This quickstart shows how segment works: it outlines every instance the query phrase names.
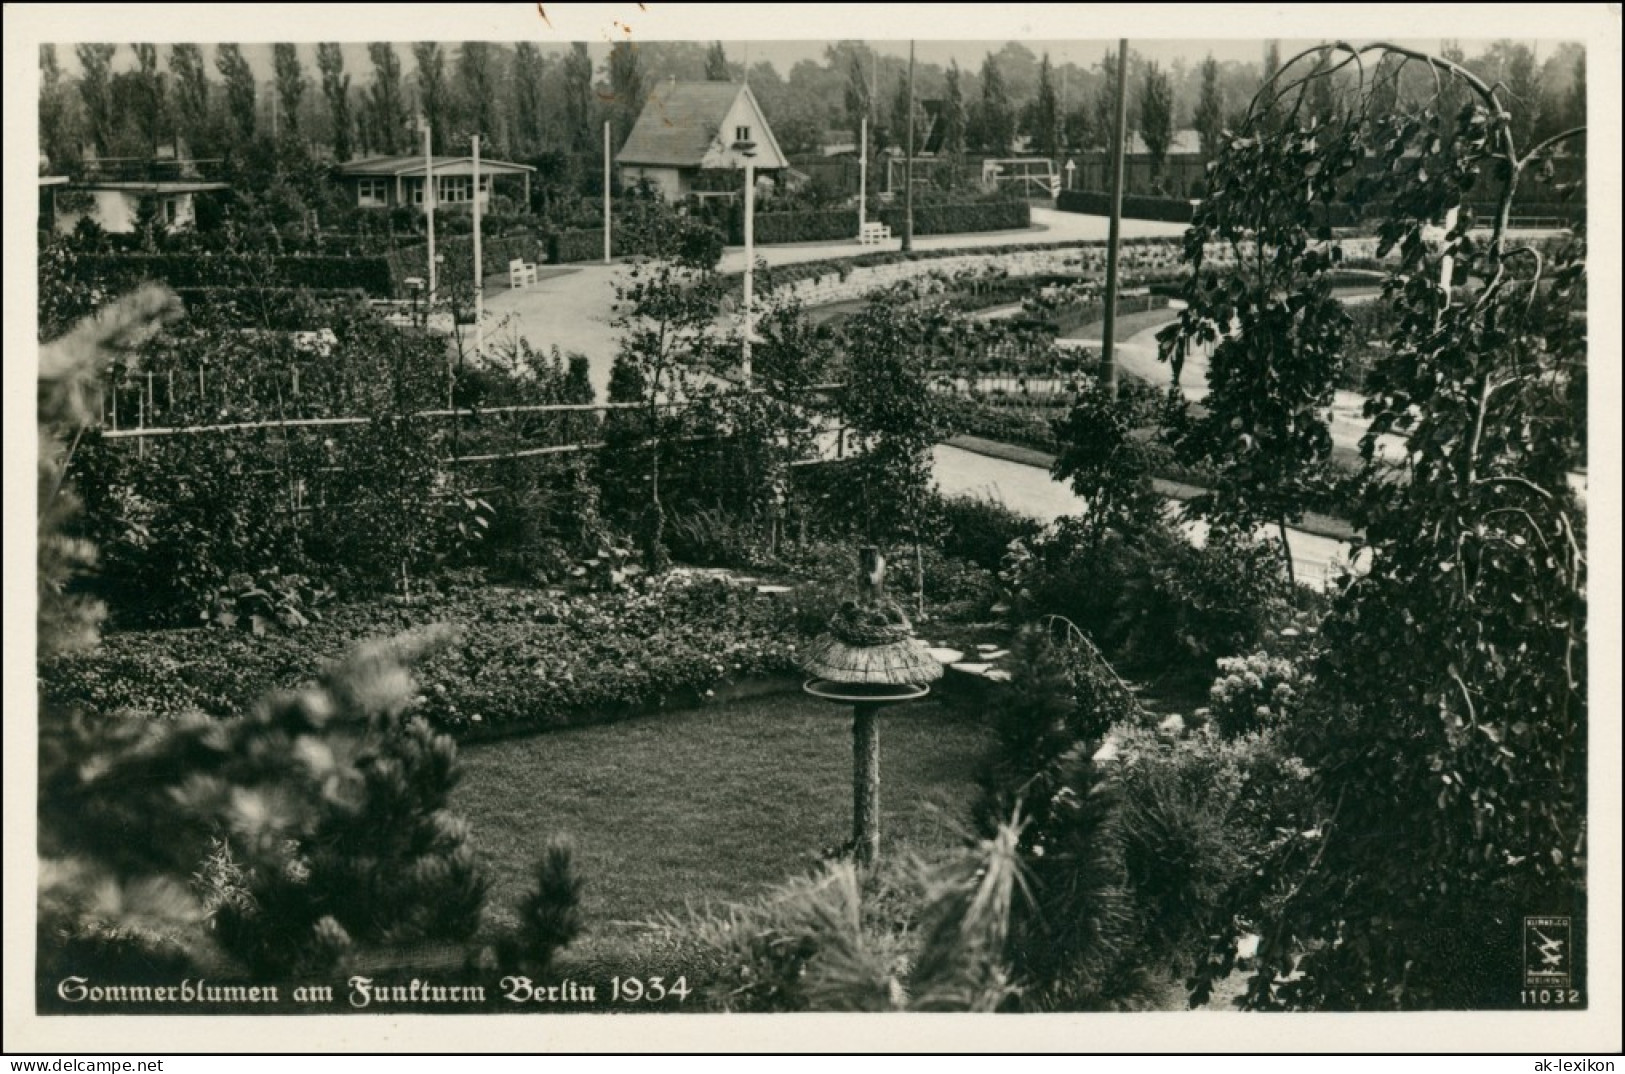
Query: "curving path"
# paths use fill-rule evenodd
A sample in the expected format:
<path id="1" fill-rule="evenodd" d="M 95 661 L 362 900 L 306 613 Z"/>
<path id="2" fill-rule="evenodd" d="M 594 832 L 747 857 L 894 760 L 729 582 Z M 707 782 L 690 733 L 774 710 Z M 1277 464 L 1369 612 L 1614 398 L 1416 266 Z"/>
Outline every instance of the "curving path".
<path id="1" fill-rule="evenodd" d="M 534 347 L 577 351 L 589 357 L 591 379 L 599 399 L 605 398 L 616 344 L 613 304 L 620 265 L 583 264 L 551 275 L 525 290 L 488 289 L 485 302 L 488 318 L 487 341 L 522 336 Z M 944 493 L 989 495 L 1016 510 L 1047 521 L 1083 510 L 1081 501 L 1065 486 L 1052 480 L 1045 469 L 940 445 L 935 449 L 933 470 Z M 917 238 L 915 248 L 999 247 L 1027 243 L 1106 239 L 1107 219 L 1034 208 L 1032 230 Z M 1348 559 L 1345 542 L 1291 530 L 1289 540 L 1300 579 L 1311 584 L 1325 580 Z M 757 247 L 757 257 L 772 265 L 857 255 L 887 248 L 829 242 Z M 1154 327 L 1135 334 L 1118 345 L 1124 368 L 1153 381 L 1167 376 L 1166 368 L 1156 361 Z M 1124 220 L 1124 237 L 1182 234 L 1183 224 Z M 743 249 L 729 248 L 720 264 L 723 271 L 737 271 L 745 265 Z M 1192 363 L 1189 380 L 1200 382 L 1203 367 Z M 1203 536 L 1193 529 L 1193 540 Z"/>
<path id="2" fill-rule="evenodd" d="M 590 363 L 590 377 L 600 399 L 605 399 L 617 336 L 612 326 L 615 283 L 621 270 L 621 265 L 581 264 L 520 291 L 507 289 L 505 277 L 497 276 L 495 285 L 486 288 L 487 340 L 519 336 L 541 351 L 554 346 L 586 355 Z M 1033 228 L 1014 231 L 918 237 L 914 244 L 917 249 L 988 248 L 1033 243 L 1103 240 L 1107 237 L 1107 218 L 1033 208 Z M 758 246 L 755 251 L 758 261 L 780 265 L 863 254 L 900 247 L 900 239 L 887 244 L 866 247 L 854 241 Z M 1124 220 L 1123 236 L 1135 237 L 1182 234 L 1185 226 L 1161 222 Z M 745 265 L 744 249 L 734 246 L 725 252 L 719 269 L 725 272 L 740 271 Z"/>
<path id="3" fill-rule="evenodd" d="M 943 494 L 990 498 L 1017 512 L 1046 521 L 1083 513 L 1084 504 L 1067 485 L 1052 479 L 1048 471 L 1040 467 L 991 457 L 947 445 L 939 445 L 933 449 L 933 470 Z M 1350 547 L 1346 541 L 1289 529 L 1287 537 L 1298 582 L 1321 587 L 1350 566 Z M 1205 539 L 1206 529 L 1199 523 L 1187 523 L 1185 528 L 1195 542 Z"/>

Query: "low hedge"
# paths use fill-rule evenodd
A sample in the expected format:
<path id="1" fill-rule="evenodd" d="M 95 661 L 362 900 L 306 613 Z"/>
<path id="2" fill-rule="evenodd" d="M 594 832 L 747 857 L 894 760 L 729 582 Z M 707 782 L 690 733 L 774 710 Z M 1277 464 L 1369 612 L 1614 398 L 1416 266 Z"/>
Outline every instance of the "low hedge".
<path id="1" fill-rule="evenodd" d="M 914 209 L 914 232 L 915 236 L 1003 230 L 1021 230 L 1031 227 L 1031 205 L 1023 199 L 992 202 L 983 201 L 918 205 Z M 881 211 L 880 216 L 896 235 L 902 233 L 906 210 L 896 205 Z"/>
<path id="2" fill-rule="evenodd" d="M 1043 451 L 1055 451 L 1058 446 L 1052 415 L 1027 408 L 1000 407 L 969 399 L 954 399 L 945 403 L 944 408 L 950 428 L 956 434 L 969 435 L 1000 443 Z"/>
<path id="3" fill-rule="evenodd" d="M 545 238 L 545 260 L 549 265 L 598 260 L 603 257 L 603 233 L 601 228 L 562 231 L 551 233 Z M 626 252 L 626 243 L 618 229 L 611 229 L 611 256 L 620 256 Z"/>
<path id="4" fill-rule="evenodd" d="M 536 261 L 544 248 L 534 232 L 518 231 L 502 236 L 482 236 L 481 258 L 486 277 L 506 276 L 511 260 Z M 427 273 L 427 244 L 420 244 L 394 249 L 387 257 L 394 288 L 397 294 L 404 290 L 404 280 L 409 277 L 425 277 Z M 465 263 L 472 263 L 472 235 L 450 235 L 437 238 L 437 254 L 461 259 Z"/>
<path id="5" fill-rule="evenodd" d="M 1193 213 L 1192 204 L 1188 200 L 1140 195 L 1125 195 L 1122 199 L 1122 215 L 1127 218 L 1186 223 L 1191 221 Z M 1090 191 L 1062 190 L 1057 200 L 1057 209 L 1061 211 L 1102 216 L 1111 215 L 1111 193 Z"/>
<path id="6" fill-rule="evenodd" d="M 308 288 L 319 291 L 359 290 L 373 296 L 388 297 L 392 290 L 391 256 L 270 255 L 261 257 L 243 257 L 221 253 L 203 252 L 179 254 L 126 253 L 83 254 L 79 259 L 80 271 L 111 289 L 124 289 L 145 281 L 158 280 L 176 288 L 219 287 L 237 284 L 254 287 Z"/>
<path id="7" fill-rule="evenodd" d="M 915 236 L 1025 229 L 1031 227 L 1031 207 L 1025 200 L 953 202 L 918 205 L 913 210 Z M 855 238 L 858 225 L 854 208 L 840 208 L 777 213 L 757 213 L 754 225 L 754 242 L 761 244 L 774 244 L 850 240 Z M 900 236 L 904 229 L 906 208 L 893 204 L 880 209 L 875 217 L 890 228 L 894 236 Z M 729 243 L 738 245 L 744 242 L 742 214 L 737 211 L 730 215 L 728 222 Z"/>

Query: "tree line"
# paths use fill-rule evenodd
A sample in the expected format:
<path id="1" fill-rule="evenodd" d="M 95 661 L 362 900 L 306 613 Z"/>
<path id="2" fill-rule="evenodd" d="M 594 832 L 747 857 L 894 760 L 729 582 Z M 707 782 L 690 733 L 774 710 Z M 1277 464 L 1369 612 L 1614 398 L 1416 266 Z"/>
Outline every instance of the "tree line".
<path id="1" fill-rule="evenodd" d="M 748 80 L 783 149 L 791 155 L 817 152 L 833 130 L 856 134 L 867 117 L 872 152 L 903 144 L 911 105 L 906 61 L 851 40 L 827 45 L 821 61 L 801 60 L 784 73 L 768 61 L 740 62 L 719 42 L 616 43 L 601 60 L 583 42 L 547 52 L 533 43 L 272 44 L 269 63 L 242 44 L 82 44 L 72 47 L 78 70 L 71 75 L 54 45 L 41 47 L 41 149 L 56 171 L 68 170 L 87 157 L 225 156 L 254 138 L 300 139 L 339 159 L 416 151 L 422 146 L 417 117 L 428 121 L 436 152 L 462 152 L 477 133 L 489 152 L 519 159 L 596 150 L 603 121 L 612 122 L 617 146 L 627 137 L 652 88 L 670 80 Z M 934 123 L 933 147 L 939 154 L 1005 156 L 1021 151 L 1050 158 L 1109 147 L 1114 110 L 1116 50 L 1108 47 L 1094 64 L 1063 63 L 1011 41 L 975 65 L 922 63 L 916 66 L 912 99 L 919 132 Z M 1159 164 L 1181 129 L 1196 129 L 1203 154 L 1212 155 L 1223 130 L 1234 127 L 1279 67 L 1279 46 L 1264 41 L 1258 62 L 1177 59 L 1164 65 L 1131 49 L 1128 59 L 1128 126 Z M 1584 123 L 1585 52 L 1579 44 L 1560 44 L 1543 59 L 1527 44 L 1499 40 L 1473 58 L 1448 41 L 1441 52 L 1520 102 L 1520 135 L 1537 136 Z M 1312 111 L 1357 98 L 1391 111 L 1434 90 L 1430 75 L 1415 65 L 1404 70 L 1345 71 L 1313 83 Z M 1362 96 L 1358 79 L 1385 80 L 1392 83 L 1387 99 Z"/>

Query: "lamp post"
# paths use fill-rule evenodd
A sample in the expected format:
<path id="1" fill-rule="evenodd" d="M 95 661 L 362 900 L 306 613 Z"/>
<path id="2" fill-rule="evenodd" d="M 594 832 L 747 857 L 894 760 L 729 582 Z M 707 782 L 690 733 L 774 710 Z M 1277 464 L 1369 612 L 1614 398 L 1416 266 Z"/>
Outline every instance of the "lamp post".
<path id="1" fill-rule="evenodd" d="M 748 140 L 734 142 L 733 148 L 745 158 L 744 233 L 745 257 L 746 262 L 743 277 L 743 331 L 741 343 L 741 382 L 748 389 L 752 378 L 751 359 L 751 339 L 753 331 L 754 218 L 755 183 L 754 170 L 755 142 Z"/>

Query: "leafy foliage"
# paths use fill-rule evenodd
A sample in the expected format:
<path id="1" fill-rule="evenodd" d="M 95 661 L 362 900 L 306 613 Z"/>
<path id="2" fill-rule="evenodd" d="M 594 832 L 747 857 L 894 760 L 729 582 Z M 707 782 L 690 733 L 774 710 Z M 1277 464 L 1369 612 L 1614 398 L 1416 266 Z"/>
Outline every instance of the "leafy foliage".
<path id="1" fill-rule="evenodd" d="M 720 295 L 715 266 L 721 251 L 721 237 L 701 222 L 663 210 L 657 203 L 637 225 L 640 247 L 650 255 L 633 262 L 617 285 L 616 325 L 621 331 L 616 360 L 619 380 L 611 385 L 611 400 L 639 403 L 630 423 L 618 423 L 609 430 L 611 453 L 630 446 L 635 458 L 619 464 L 643 470 L 648 490 L 635 528 L 648 568 L 661 570 L 670 562 L 664 536 L 666 512 L 662 500 L 661 471 L 663 441 L 682 434 L 669 404 L 690 396 L 701 373 L 717 367 L 716 313 Z"/>
<path id="2" fill-rule="evenodd" d="M 1193 282 L 1193 299 L 1235 292 L 1263 312 L 1254 332 L 1285 311 L 1303 311 L 1307 352 L 1280 352 L 1265 338 L 1236 341 L 1259 361 L 1247 377 L 1318 386 L 1335 370 L 1331 328 L 1336 318 L 1317 281 L 1337 248 L 1309 246 L 1311 203 L 1341 190 L 1384 209 L 1380 253 L 1393 255 L 1384 294 L 1397 316 L 1387 355 L 1368 378 L 1369 459 L 1378 434 L 1398 429 L 1409 437 L 1398 472 L 1372 463 L 1352 522 L 1364 528 L 1370 570 L 1341 590 L 1326 621 L 1309 709 L 1289 738 L 1314 773 L 1317 822 L 1275 842 L 1268 866 L 1236 898 L 1234 914 L 1260 931 L 1259 959 L 1247 999 L 1253 1006 L 1305 1008 L 1473 1008 L 1515 1004 L 1518 920 L 1533 904 L 1582 917 L 1585 897 L 1586 617 L 1583 512 L 1567 481 L 1584 456 L 1585 242 L 1580 236 L 1549 252 L 1511 245 L 1505 231 L 1516 190 L 1574 130 L 1524 148 L 1514 101 L 1456 63 L 1384 43 L 1355 49 L 1341 44 L 1288 60 L 1268 96 L 1286 118 L 1305 81 L 1380 55 L 1387 78 L 1414 64 L 1461 92 L 1458 112 L 1440 115 L 1434 96 L 1396 102 L 1392 114 L 1371 98 L 1390 89 L 1381 79 L 1352 104 L 1351 118 L 1310 140 L 1288 130 L 1266 143 L 1243 130 L 1216 167 L 1213 228 L 1259 227 L 1278 288 L 1266 299 L 1246 278 Z M 1237 428 L 1287 448 L 1304 443 L 1301 410 L 1284 407 L 1297 426 L 1262 421 Z M 1477 235 L 1471 210 L 1452 211 L 1486 182 L 1497 199 L 1488 237 Z M 1231 968 L 1233 935 L 1225 933 L 1201 981 Z M 1345 188 L 1335 185 L 1369 152 L 1381 163 Z M 1245 494 L 1276 507 L 1280 489 L 1255 486 Z M 1249 190 L 1270 189 L 1274 208 L 1257 205 Z"/>
<path id="3" fill-rule="evenodd" d="M 1176 323 L 1158 333 L 1163 357 L 1171 362 L 1176 383 L 1191 347 L 1209 348 L 1208 387 L 1201 416 L 1176 422 L 1175 448 L 1186 464 L 1212 468 L 1217 486 L 1195 506 L 1219 523 L 1249 529 L 1264 521 L 1284 527 L 1329 495 L 1331 438 L 1325 413 L 1341 373 L 1348 319 L 1332 292 L 1331 274 L 1342 264 L 1342 250 L 1314 209 L 1347 193 L 1364 159 L 1358 115 L 1313 115 L 1299 125 L 1245 131 L 1234 135 L 1208 175 L 1208 189 L 1184 241 L 1191 270 L 1182 293 L 1186 306 Z M 1216 270 L 1205 261 L 1212 243 L 1230 247 L 1226 265 Z"/>
<path id="4" fill-rule="evenodd" d="M 478 927 L 486 887 L 467 844 L 467 828 L 443 808 L 455 777 L 455 747 L 411 712 L 415 694 L 405 665 L 446 638 L 433 629 L 362 647 L 303 690 L 263 698 L 241 719 L 225 723 L 193 710 L 169 722 L 139 720 L 42 698 L 40 718 L 38 978 L 44 986 L 70 971 L 141 982 L 185 972 L 223 977 L 291 973 L 334 967 L 361 950 L 408 941 L 465 941 Z M 133 295 L 40 350 L 40 651 L 48 659 L 97 645 L 100 609 L 64 596 L 68 581 L 92 561 L 95 546 L 60 536 L 76 505 L 63 490 L 65 437 L 95 418 L 99 373 L 120 350 L 151 336 L 176 311 L 171 294 L 155 288 Z M 555 862 L 540 897 L 566 916 L 576 892 Z M 533 960 L 572 934 L 558 927 L 526 934 Z M 532 905 L 531 920 L 549 916 Z"/>

